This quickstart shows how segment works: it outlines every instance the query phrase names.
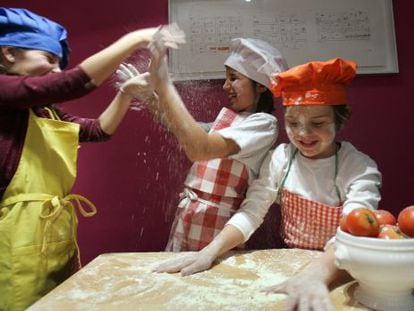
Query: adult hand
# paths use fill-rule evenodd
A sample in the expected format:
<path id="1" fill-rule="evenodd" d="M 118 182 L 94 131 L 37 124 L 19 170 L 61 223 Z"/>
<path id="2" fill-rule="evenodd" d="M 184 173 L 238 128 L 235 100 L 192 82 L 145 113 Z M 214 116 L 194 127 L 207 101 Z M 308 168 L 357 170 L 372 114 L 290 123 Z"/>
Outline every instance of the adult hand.
<path id="1" fill-rule="evenodd" d="M 269 293 L 283 293 L 288 295 L 285 306 L 285 311 L 292 311 L 296 310 L 301 311 L 334 311 L 329 295 L 328 289 L 326 285 L 316 273 L 303 272 L 279 284 L 265 288 L 263 291 Z"/>
<path id="2" fill-rule="evenodd" d="M 209 269 L 212 265 L 215 259 L 215 257 L 204 254 L 200 251 L 201 252 L 192 252 L 182 257 L 176 258 L 163 262 L 159 265 L 152 270 L 160 273 L 165 272 L 172 273 L 181 272 L 181 276 L 186 276 Z"/>

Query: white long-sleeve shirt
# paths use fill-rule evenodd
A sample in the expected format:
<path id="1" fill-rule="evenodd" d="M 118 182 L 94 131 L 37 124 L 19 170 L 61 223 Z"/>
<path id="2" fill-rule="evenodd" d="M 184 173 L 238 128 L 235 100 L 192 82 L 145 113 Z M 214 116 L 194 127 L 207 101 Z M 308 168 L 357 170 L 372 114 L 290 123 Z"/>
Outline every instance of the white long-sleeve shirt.
<path id="1" fill-rule="evenodd" d="M 284 185 L 284 189 L 297 194 L 307 199 L 334 206 L 343 205 L 343 213 L 347 214 L 354 208 L 362 206 L 377 209 L 380 198 L 379 189 L 383 180 L 375 162 L 371 158 L 359 151 L 349 142 L 342 142 L 338 154 L 338 171 L 335 179 L 335 155 L 328 158 L 314 160 L 306 158 L 298 152 L 293 160 L 290 171 Z M 270 206 L 277 201 L 278 190 L 283 177 L 287 171 L 288 163 L 295 149 L 291 144 L 282 144 L 268 154 L 262 165 L 259 178 L 253 181 L 247 192 L 246 198 L 239 209 L 227 223 L 233 225 L 243 233 L 245 240 L 248 240 L 251 235 L 260 225 Z M 335 183 L 339 190 L 340 198 L 338 198 Z"/>
<path id="2" fill-rule="evenodd" d="M 259 112 L 261 113 L 241 113 L 242 118 L 234 122 L 228 127 L 218 130 L 213 131 L 219 134 L 226 139 L 232 139 L 240 148 L 239 152 L 228 157 L 234 159 L 246 165 L 249 173 L 249 184 L 258 176 L 261 165 L 264 159 L 271 148 L 274 147 L 278 134 L 277 120 L 275 116 L 267 113 Z"/>

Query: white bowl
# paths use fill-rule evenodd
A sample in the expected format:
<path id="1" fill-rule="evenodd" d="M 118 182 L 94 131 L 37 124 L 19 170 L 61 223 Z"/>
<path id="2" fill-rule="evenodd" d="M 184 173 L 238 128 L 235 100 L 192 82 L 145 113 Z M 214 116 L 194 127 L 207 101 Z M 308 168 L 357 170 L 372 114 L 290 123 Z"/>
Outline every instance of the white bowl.
<path id="1" fill-rule="evenodd" d="M 342 231 L 338 228 L 335 241 L 335 245 L 336 249 L 335 254 L 337 267 L 345 270 L 355 278 L 359 283 L 354 293 L 354 298 L 364 305 L 376 310 L 396 311 L 401 310 L 414 311 L 414 298 L 413 294 L 414 282 L 414 238 L 389 240 L 376 238 L 362 237 L 357 237 Z"/>

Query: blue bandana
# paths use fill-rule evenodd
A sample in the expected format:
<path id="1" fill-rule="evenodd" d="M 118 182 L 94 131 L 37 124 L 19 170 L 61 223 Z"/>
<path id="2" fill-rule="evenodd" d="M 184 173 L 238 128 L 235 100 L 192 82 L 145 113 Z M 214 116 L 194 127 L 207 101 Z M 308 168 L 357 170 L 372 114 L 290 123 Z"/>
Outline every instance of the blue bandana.
<path id="1" fill-rule="evenodd" d="M 67 33 L 64 27 L 46 18 L 33 13 L 29 10 L 16 8 L 4 8 L 0 7 L 0 46 L 9 46 L 32 49 L 43 50 L 52 53 L 60 58 L 60 68 L 67 67 L 69 50 L 67 39 Z"/>

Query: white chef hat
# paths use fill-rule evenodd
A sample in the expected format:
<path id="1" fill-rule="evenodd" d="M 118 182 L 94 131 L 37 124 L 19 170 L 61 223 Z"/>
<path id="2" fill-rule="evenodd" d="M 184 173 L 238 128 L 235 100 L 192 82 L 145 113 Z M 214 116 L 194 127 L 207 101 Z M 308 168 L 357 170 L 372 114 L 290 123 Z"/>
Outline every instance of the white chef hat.
<path id="1" fill-rule="evenodd" d="M 288 69 L 288 66 L 286 61 L 278 50 L 262 40 L 249 38 L 235 38 L 231 40 L 230 49 L 230 54 L 223 64 L 237 71 L 251 79 L 267 87 L 269 87 L 272 75 L 282 72 Z"/>

